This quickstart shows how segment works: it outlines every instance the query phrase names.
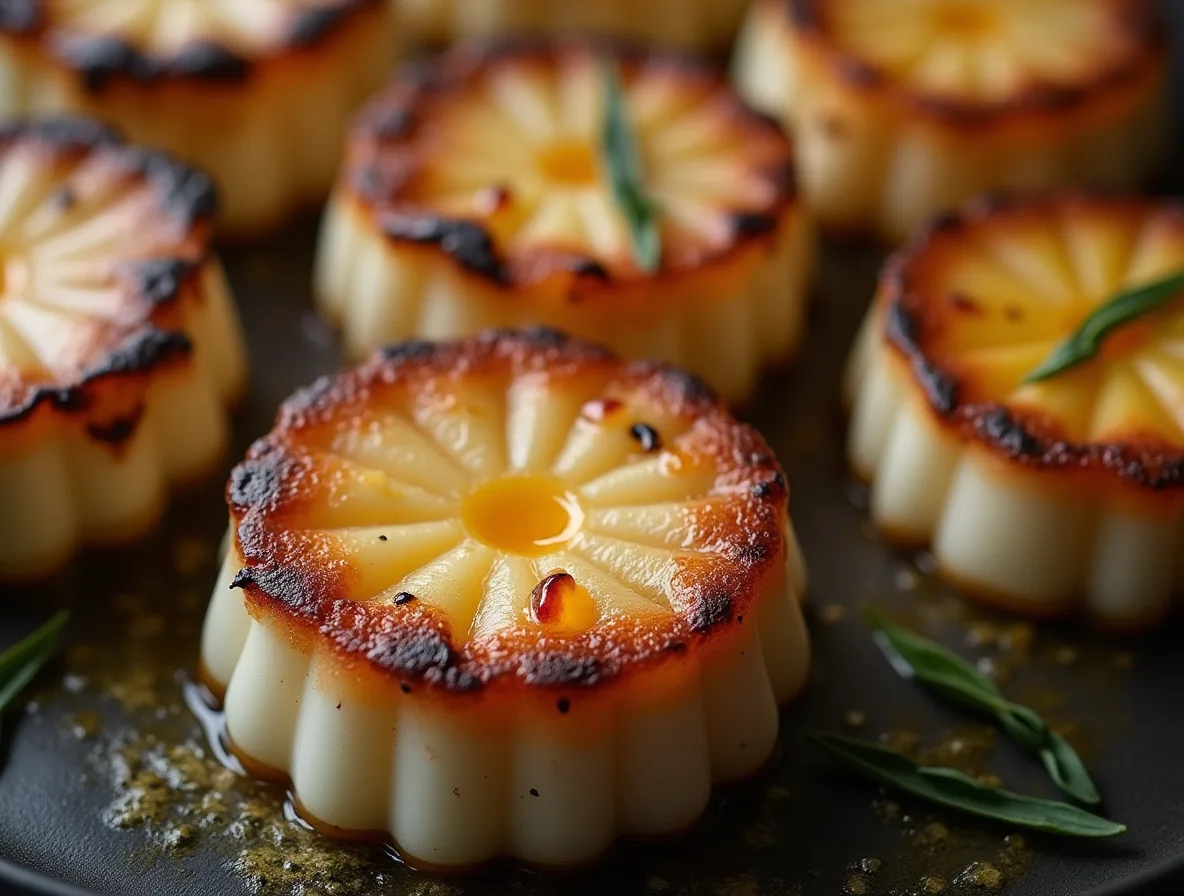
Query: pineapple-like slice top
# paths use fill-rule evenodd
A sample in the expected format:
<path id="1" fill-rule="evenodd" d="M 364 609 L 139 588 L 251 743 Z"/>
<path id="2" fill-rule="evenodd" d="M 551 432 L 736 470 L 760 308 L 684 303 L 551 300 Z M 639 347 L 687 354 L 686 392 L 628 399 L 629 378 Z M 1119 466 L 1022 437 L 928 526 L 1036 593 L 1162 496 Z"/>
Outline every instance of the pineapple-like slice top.
<path id="1" fill-rule="evenodd" d="M 800 559 L 791 543 L 784 476 L 759 434 L 731 418 L 709 389 L 689 374 L 656 363 L 624 363 L 609 353 L 547 329 L 520 333 L 493 331 L 467 342 L 397 344 L 350 373 L 323 379 L 285 403 L 275 428 L 233 472 L 228 492 L 237 557 L 245 565 L 232 586 L 244 588 L 249 612 L 381 676 L 427 683 L 447 692 L 500 688 L 595 685 L 627 679 L 639 669 L 694 661 L 754 622 L 759 600 L 801 587 Z"/>
<path id="2" fill-rule="evenodd" d="M 574 282 L 587 294 L 651 277 L 638 265 L 627 219 L 613 193 L 602 145 L 606 113 L 605 66 L 620 67 L 624 114 L 638 150 L 642 190 L 654 213 L 661 239 L 661 268 L 654 276 L 691 272 L 729 259 L 770 239 L 796 200 L 791 146 L 776 124 L 747 109 L 717 70 L 671 54 L 618 52 L 600 44 L 560 43 L 533 46 L 465 45 L 435 61 L 409 66 L 362 114 L 351 141 L 346 168 L 346 189 L 373 211 L 389 238 L 437 246 L 464 270 L 502 287 Z"/>
<path id="3" fill-rule="evenodd" d="M 883 282 L 879 299 L 883 335 L 909 362 L 912 378 L 942 420 L 1012 460 L 1042 468 L 1094 469 L 1133 485 L 1166 491 L 1184 481 L 1184 296 L 1119 327 L 1091 360 L 1044 380 L 1027 381 L 1028 376 L 1101 305 L 1126 290 L 1184 270 L 1184 211 L 1178 205 L 1152 200 L 1063 196 L 1034 201 L 980 200 L 940 220 L 897 256 Z"/>
<path id="4" fill-rule="evenodd" d="M 0 11 L 0 31 L 41 41 L 62 63 L 82 74 L 88 87 L 96 90 L 117 74 L 140 82 L 165 76 L 222 81 L 243 79 L 249 74 L 252 61 L 306 49 L 348 20 L 354 10 L 384 4 L 387 0 L 165 0 L 27 0 Z"/>
<path id="5" fill-rule="evenodd" d="M 0 422 L 14 424 L 34 417 L 85 410 L 88 417 L 103 417 L 99 404 L 143 390 L 129 385 L 158 364 L 189 354 L 192 342 L 184 330 L 184 296 L 197 296 L 195 282 L 208 255 L 215 194 L 209 178 L 160 154 L 128 146 L 103 127 L 85 119 L 60 119 L 0 129 Z"/>
<path id="6" fill-rule="evenodd" d="M 889 84 L 930 112 L 948 112 L 962 118 L 976 111 L 1069 107 L 1101 89 L 1124 84 L 1163 56 L 1165 43 L 1152 3 L 1143 0 L 896 0 L 792 0 L 788 5 L 796 27 L 835 57 L 836 71 L 861 84 Z"/>

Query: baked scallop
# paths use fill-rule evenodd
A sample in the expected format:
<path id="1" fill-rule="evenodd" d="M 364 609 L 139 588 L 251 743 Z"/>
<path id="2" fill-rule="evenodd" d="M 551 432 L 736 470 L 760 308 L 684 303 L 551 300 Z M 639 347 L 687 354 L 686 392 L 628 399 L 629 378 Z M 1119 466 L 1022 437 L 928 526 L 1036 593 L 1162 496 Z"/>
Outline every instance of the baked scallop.
<path id="1" fill-rule="evenodd" d="M 813 246 L 811 232 L 794 187 L 791 146 L 775 124 L 747 110 L 714 69 L 658 54 L 614 54 L 597 44 L 564 43 L 547 46 L 468 46 L 406 70 L 360 114 L 352 130 L 344 171 L 329 207 L 318 258 L 317 291 L 321 310 L 341 324 L 346 352 L 357 359 L 388 340 L 470 336 L 488 327 L 554 326 L 609 346 L 629 357 L 654 357 L 689 367 L 733 401 L 750 393 L 762 366 L 790 355 L 800 339 Z M 640 180 L 658 237 L 660 256 L 642 259 L 617 195 L 603 146 L 606 122 L 617 108 L 640 159 Z"/>
<path id="2" fill-rule="evenodd" d="M 938 221 L 890 264 L 849 366 L 848 383 L 853 406 L 848 454 L 856 474 L 871 481 L 871 514 L 889 536 L 911 544 L 931 544 L 940 571 L 969 592 L 1027 614 L 1054 615 L 1081 607 L 1110 627 L 1149 627 L 1168 613 L 1184 579 L 1181 546 L 1184 511 L 1184 304 L 1166 291 L 1167 304 L 1121 321 L 1094 355 L 1078 354 L 1078 363 L 1046 376 L 1034 376 L 1059 346 L 1102 306 L 1111 314 L 1131 288 L 1149 285 L 1184 269 L 1184 209 L 1162 201 L 1074 196 L 1032 200 L 982 200 Z"/>
<path id="3" fill-rule="evenodd" d="M 985 190 L 1038 191 L 1075 186 L 1120 190 L 1138 188 L 1161 162 L 1168 111 L 1166 106 L 1167 50 L 1164 28 L 1147 0 L 756 0 L 742 32 L 736 58 L 736 77 L 745 96 L 791 128 L 798 141 L 803 191 L 825 227 L 843 231 L 873 231 L 891 241 L 901 241 L 932 213 L 952 208 Z"/>
<path id="4" fill-rule="evenodd" d="M 382 80 L 393 57 L 393 27 L 389 0 L 21 0 L 0 4 L 0 119 L 67 112 L 91 115 L 113 123 L 137 143 L 170 151 L 213 174 L 224 205 L 219 224 L 232 232 L 252 232 L 277 225 L 301 205 L 322 200 L 331 188 L 349 115 Z"/>
<path id="5" fill-rule="evenodd" d="M 522 34 L 591 33 L 654 45 L 706 49 L 724 49 L 738 31 L 747 0 L 646 0 L 640 3 L 617 0 L 425 0 L 398 0 L 398 29 L 414 42 L 444 43 L 460 37 L 499 34 Z"/>
<path id="6" fill-rule="evenodd" d="M 287 400 L 271 433 L 254 445 L 228 484 L 232 539 L 206 620 L 202 650 L 205 677 L 224 698 L 228 739 L 249 768 L 289 776 L 300 812 L 341 836 L 380 832 L 415 863 L 455 868 L 503 855 L 550 867 L 591 861 L 621 835 L 660 835 L 684 829 L 703 813 L 713 783 L 758 772 L 774 753 L 779 706 L 803 688 L 809 651 L 799 605 L 805 576 L 789 519 L 785 477 L 758 433 L 734 420 L 699 379 L 653 362 L 629 362 L 553 331 L 492 331 L 467 342 L 394 344 L 351 372 L 321 380 Z"/>
<path id="7" fill-rule="evenodd" d="M 209 474 L 220 463 L 228 432 L 227 404 L 244 388 L 245 358 L 235 310 L 209 240 L 215 195 L 208 177 L 158 154 L 126 145 L 96 123 L 79 119 L 60 119 L 0 129 L 0 580 L 42 575 L 63 562 L 80 543 L 123 541 L 145 531 L 160 513 L 169 487 Z"/>

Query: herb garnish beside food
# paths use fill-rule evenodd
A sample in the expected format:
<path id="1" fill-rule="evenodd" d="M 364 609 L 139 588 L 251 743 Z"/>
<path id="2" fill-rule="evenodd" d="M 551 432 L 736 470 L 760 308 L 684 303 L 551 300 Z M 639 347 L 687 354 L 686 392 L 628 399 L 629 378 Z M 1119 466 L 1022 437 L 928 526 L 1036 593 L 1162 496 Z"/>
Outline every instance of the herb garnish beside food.
<path id="1" fill-rule="evenodd" d="M 1058 835 L 1081 837 L 1106 837 L 1124 833 L 1126 826 L 1095 815 L 1072 804 L 1029 797 L 984 784 L 954 769 L 922 766 L 902 754 L 876 744 L 839 734 L 819 732 L 807 735 L 812 742 L 848 768 L 884 785 L 925 800 L 972 815 Z"/>
<path id="2" fill-rule="evenodd" d="M 1184 292 L 1184 271 L 1178 271 L 1160 279 L 1124 290 L 1098 307 L 1081 323 L 1076 331 L 1067 338 L 1034 370 L 1023 379 L 1025 383 L 1041 382 L 1094 358 L 1101 349 L 1105 339 L 1118 328 L 1169 303 Z"/>
<path id="3" fill-rule="evenodd" d="M 47 622 L 24 639 L 0 654 L 0 713 L 2 713 L 36 676 L 52 655 L 60 634 L 68 618 L 67 611 L 59 611 Z"/>
<path id="4" fill-rule="evenodd" d="M 630 126 L 619 72 L 614 63 L 604 59 L 601 64 L 605 109 L 601 139 L 601 151 L 605 168 L 615 201 L 627 224 L 635 260 L 641 269 L 647 273 L 654 273 L 660 267 L 662 250 L 656 218 L 657 207 L 646 194 L 642 182 L 641 164 L 635 136 Z"/>
<path id="5" fill-rule="evenodd" d="M 995 718 L 1003 729 L 1016 741 L 1039 756 L 1053 781 L 1063 792 L 1081 803 L 1098 805 L 1101 798 L 1080 757 L 1063 737 L 1052 730 L 1040 715 L 1030 708 L 1008 701 L 994 682 L 963 659 L 940 645 L 888 620 L 870 608 L 865 608 L 864 617 L 875 630 L 874 639 L 894 669 L 905 679 L 914 681 L 940 696 L 957 703 L 977 709 Z"/>

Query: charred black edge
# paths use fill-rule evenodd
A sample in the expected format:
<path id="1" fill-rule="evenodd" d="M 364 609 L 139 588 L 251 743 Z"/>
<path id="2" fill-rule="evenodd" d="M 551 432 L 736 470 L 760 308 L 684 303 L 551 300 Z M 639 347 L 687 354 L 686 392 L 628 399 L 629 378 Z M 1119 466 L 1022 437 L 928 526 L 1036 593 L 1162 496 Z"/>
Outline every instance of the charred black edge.
<path id="1" fill-rule="evenodd" d="M 508 286 L 512 281 L 511 275 L 505 266 L 492 237 L 486 229 L 474 221 L 449 218 L 425 212 L 411 213 L 388 211 L 381 214 L 380 225 L 386 236 L 394 240 L 434 246 L 454 260 L 462 269 L 479 276 L 499 286 Z"/>
<path id="2" fill-rule="evenodd" d="M 62 387 L 41 386 L 33 389 L 21 405 L 0 411 L 0 426 L 16 424 L 30 417 L 43 405 L 65 412 L 78 412 L 90 407 L 89 391 L 96 384 L 112 378 L 145 374 L 168 363 L 188 357 L 192 350 L 192 342 L 186 334 L 175 331 L 163 331 L 150 325 L 136 332 L 109 353 L 98 363 L 84 371 L 76 383 Z M 95 437 L 110 443 L 116 441 L 113 430 L 104 430 L 100 427 L 101 433 Z M 126 427 L 124 438 L 130 437 L 136 426 Z"/>
<path id="3" fill-rule="evenodd" d="M 186 286 L 194 282 L 201 265 L 194 260 L 171 257 L 162 257 L 135 261 L 127 263 L 124 268 L 130 277 L 139 299 L 153 306 L 168 304 L 180 296 Z"/>
<path id="4" fill-rule="evenodd" d="M 509 59 L 550 61 L 568 52 L 590 48 L 631 64 L 662 67 L 713 83 L 721 89 L 733 89 L 717 68 L 691 55 L 596 37 L 551 40 L 521 36 L 504 36 L 466 42 L 435 59 L 416 59 L 400 67 L 391 85 L 361 110 L 355 121 L 354 136 L 377 143 L 367 160 L 351 166 L 346 175 L 348 183 L 362 201 L 377 208 L 378 224 L 388 238 L 439 247 L 463 269 L 503 288 L 515 282 L 489 231 L 475 220 L 446 218 L 423 209 L 383 208 L 400 177 L 388 175 L 382 166 L 383 144 L 410 138 L 420 119 L 417 98 L 455 91 L 486 66 Z M 777 231 L 786 211 L 800 197 L 791 144 L 778 120 L 751 108 L 737 95 L 733 95 L 735 114 L 753 127 L 767 130 L 785 140 L 790 157 L 783 163 L 771 166 L 762 174 L 775 195 L 764 210 L 736 212 L 731 219 L 731 234 L 737 244 L 725 251 L 737 251 L 745 241 L 765 239 Z M 617 279 L 596 259 L 573 259 L 568 268 L 575 279 L 610 285 Z"/>
<path id="5" fill-rule="evenodd" d="M 463 354 L 468 347 L 490 346 L 512 350 L 516 346 L 560 353 L 559 360 L 576 359 L 620 364 L 622 373 L 646 386 L 657 386 L 686 413 L 696 417 L 711 411 L 724 411 L 717 394 L 699 378 L 671 365 L 655 362 L 625 362 L 609 350 L 548 326 L 521 330 L 490 329 L 471 339 L 437 343 L 421 340 L 406 341 L 379 349 L 362 369 L 365 377 L 389 374 L 404 365 L 415 368 Z M 408 638 L 405 632 L 394 632 L 360 655 L 349 632 L 329 633 L 339 649 L 363 657 L 379 670 L 455 693 L 478 691 L 487 683 L 466 668 L 441 631 L 423 630 Z M 246 459 L 233 469 L 226 489 L 226 501 L 238 520 L 236 531 L 240 544 L 248 544 L 257 536 L 262 514 L 274 509 L 283 495 L 286 478 L 299 474 L 300 460 L 266 436 L 250 448 Z M 523 658 L 519 670 L 526 684 L 543 688 L 592 688 L 616 677 L 622 671 L 613 662 L 544 650 Z M 300 573 L 292 568 L 263 563 L 239 569 L 229 587 L 243 589 L 285 615 L 309 623 L 304 610 L 311 609 L 315 601 Z M 279 413 L 280 420 L 333 404 L 339 395 L 349 391 L 357 374 L 348 372 L 323 377 L 285 401 Z M 702 638 L 734 618 L 734 601 L 727 592 L 715 591 L 700 601 L 687 623 L 691 633 Z M 758 453 L 744 455 L 750 464 L 765 469 L 765 478 L 755 486 L 761 498 L 782 497 L 788 490 L 780 467 L 761 441 Z M 737 559 L 751 566 L 768 562 L 769 548 L 761 545 L 743 545 Z M 673 634 L 668 643 L 655 647 L 655 655 L 687 651 L 687 631 Z"/>
<path id="6" fill-rule="evenodd" d="M 97 94 L 118 78 L 139 84 L 150 84 L 166 80 L 184 80 L 215 83 L 237 83 L 250 77 L 260 61 L 247 58 L 217 41 L 194 40 L 167 56 L 147 52 L 116 36 L 68 34 L 54 31 L 52 19 L 42 0 L 0 0 L 0 32 L 23 37 L 43 38 L 54 57 L 77 74 L 86 90 Z M 303 49 L 322 43 L 357 10 L 381 4 L 385 0 L 343 0 L 339 3 L 303 10 L 297 15 L 272 53 Z"/>
<path id="7" fill-rule="evenodd" d="M 34 141 L 52 152 L 67 155 L 101 152 L 108 154 L 113 164 L 143 178 L 156 195 L 162 210 L 187 228 L 213 219 L 218 207 L 217 191 L 209 176 L 163 152 L 127 144 L 116 131 L 96 120 L 80 116 L 65 115 L 46 119 L 19 121 L 0 126 L 0 149 L 24 141 Z"/>
<path id="8" fill-rule="evenodd" d="M 1114 443 L 1078 444 L 1038 433 L 1016 413 L 999 403 L 966 404 L 961 401 L 961 387 L 956 377 L 927 358 L 923 345 L 922 322 L 913 308 L 919 303 L 909 279 L 909 265 L 926 251 L 934 237 L 954 234 L 985 218 L 1023 208 L 1041 208 L 1067 203 L 1107 204 L 1140 201 L 1150 209 L 1175 216 L 1184 226 L 1184 201 L 1179 198 L 1139 200 L 1120 194 L 1078 190 L 1034 200 L 1007 193 L 984 194 L 964 204 L 960 210 L 943 212 L 933 216 L 913 240 L 890 260 L 881 281 L 884 297 L 883 337 L 907 362 L 931 409 L 944 421 L 972 434 L 977 440 L 1011 460 L 1041 469 L 1064 470 L 1097 467 L 1110 471 L 1125 483 L 1153 491 L 1184 489 L 1184 449 L 1161 452 Z"/>
<path id="9" fill-rule="evenodd" d="M 1157 57 L 1166 63 L 1169 32 L 1156 5 L 1148 0 L 1125 0 L 1119 15 L 1119 25 L 1141 49 L 1134 57 L 1101 72 L 1087 83 L 1073 86 L 1044 85 L 1030 88 L 1007 100 L 990 104 L 975 104 L 913 92 L 903 87 L 898 95 L 921 114 L 952 127 L 969 129 L 991 127 L 1010 118 L 1031 113 L 1066 113 L 1087 104 L 1097 95 L 1119 87 L 1131 81 L 1143 71 L 1148 59 Z M 826 0 L 782 0 L 789 22 L 796 28 L 829 46 L 825 13 Z M 892 82 L 877 68 L 862 61 L 831 50 L 837 74 L 855 89 L 878 89 L 892 86 Z"/>

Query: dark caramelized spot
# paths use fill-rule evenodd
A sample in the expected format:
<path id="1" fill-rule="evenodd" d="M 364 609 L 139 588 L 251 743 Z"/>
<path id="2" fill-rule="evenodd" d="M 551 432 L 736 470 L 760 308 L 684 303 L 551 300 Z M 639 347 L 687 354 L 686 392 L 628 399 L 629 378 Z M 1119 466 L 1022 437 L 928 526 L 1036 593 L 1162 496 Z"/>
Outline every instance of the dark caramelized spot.
<path id="1" fill-rule="evenodd" d="M 570 700 L 565 697 L 558 699 L 557 706 L 558 711 L 562 714 L 566 714 L 570 711 L 571 705 Z"/>
<path id="2" fill-rule="evenodd" d="M 378 537 L 379 541 L 386 542 L 389 538 L 385 535 L 380 534 Z"/>
<path id="3" fill-rule="evenodd" d="M 659 450 L 661 446 L 661 440 L 658 431 L 653 427 L 644 423 L 634 423 L 630 429 L 630 435 L 640 446 L 644 452 L 649 453 Z"/>
<path id="4" fill-rule="evenodd" d="M 381 225 L 388 238 L 422 244 L 434 244 L 464 269 L 500 285 L 507 285 L 510 281 L 491 236 L 483 227 L 472 221 L 453 219 L 432 215 L 412 215 L 388 211 L 382 218 Z"/>
<path id="5" fill-rule="evenodd" d="M 138 262 L 134 267 L 136 287 L 138 294 L 145 300 L 154 304 L 164 303 L 176 298 L 185 282 L 196 269 L 193 263 L 174 258 L 161 258 Z"/>
<path id="6" fill-rule="evenodd" d="M 89 423 L 86 427 L 87 434 L 94 440 L 111 445 L 119 444 L 127 440 L 135 431 L 144 411 L 144 407 L 141 403 L 130 413 L 102 423 Z"/>
<path id="7" fill-rule="evenodd" d="M 980 315 L 984 313 L 984 308 L 963 292 L 952 292 L 948 297 L 949 304 L 957 310 L 966 313 L 976 315 Z"/>
<path id="8" fill-rule="evenodd" d="M 393 600 L 394 604 L 399 605 L 404 605 L 416 600 L 416 596 L 408 592 L 401 592 L 396 594 Z M 380 540 L 386 540 L 384 536 L 380 536 Z"/>
<path id="9" fill-rule="evenodd" d="M 733 615 L 733 601 L 731 595 L 724 592 L 717 592 L 703 596 L 695 605 L 690 622 L 691 631 L 701 634 L 709 632 L 717 626 L 731 619 Z"/>

